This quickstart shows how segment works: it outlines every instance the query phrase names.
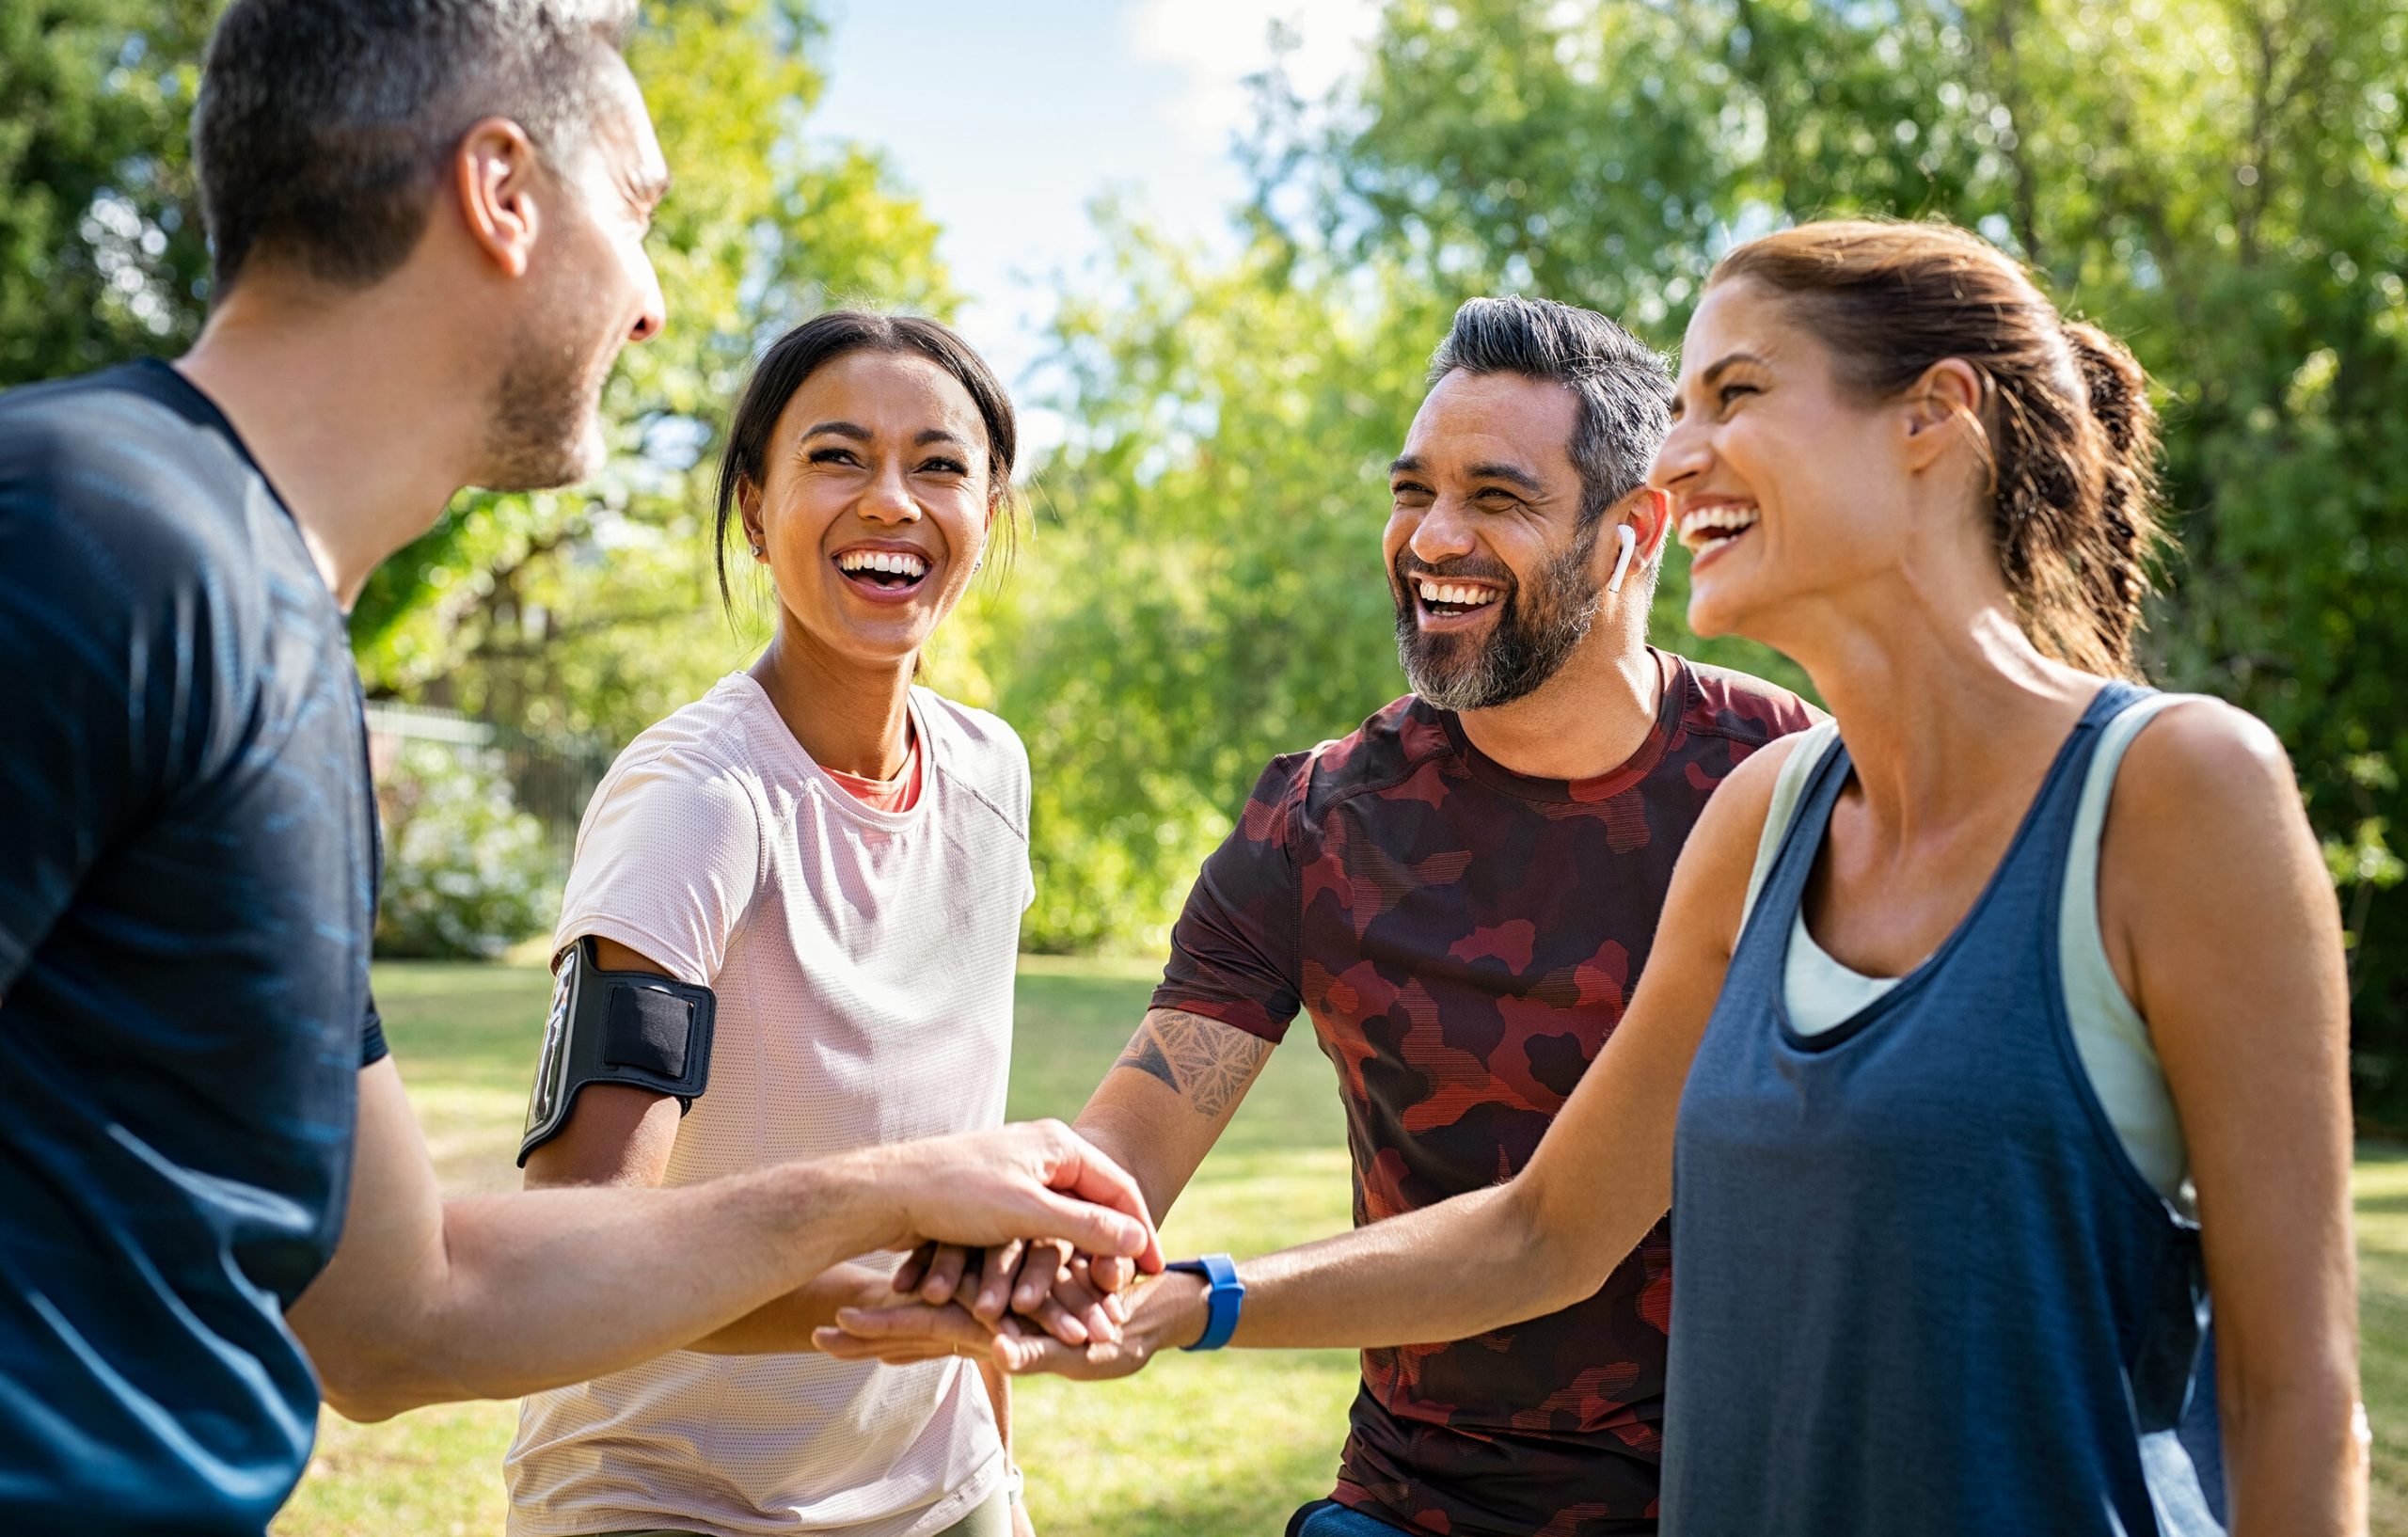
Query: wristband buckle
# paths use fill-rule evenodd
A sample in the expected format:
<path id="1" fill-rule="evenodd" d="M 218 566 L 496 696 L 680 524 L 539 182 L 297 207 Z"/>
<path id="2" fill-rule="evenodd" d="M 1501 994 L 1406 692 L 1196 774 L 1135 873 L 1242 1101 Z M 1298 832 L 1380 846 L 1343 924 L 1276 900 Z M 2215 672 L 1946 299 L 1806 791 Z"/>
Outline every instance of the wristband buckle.
<path id="1" fill-rule="evenodd" d="M 1227 1344 L 1237 1325 L 1246 1290 L 1238 1276 L 1235 1262 L 1228 1254 L 1214 1254 L 1169 1264 L 1165 1269 L 1199 1275 L 1208 1281 L 1208 1321 L 1202 1336 L 1194 1343 L 1181 1348 L 1187 1352 L 1218 1350 Z"/>

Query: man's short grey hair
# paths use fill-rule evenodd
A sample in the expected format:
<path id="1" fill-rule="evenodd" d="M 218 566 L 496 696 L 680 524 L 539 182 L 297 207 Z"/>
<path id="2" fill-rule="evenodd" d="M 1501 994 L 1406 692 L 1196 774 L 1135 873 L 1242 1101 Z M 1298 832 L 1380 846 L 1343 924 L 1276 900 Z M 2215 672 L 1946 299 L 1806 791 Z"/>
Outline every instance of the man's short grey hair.
<path id="1" fill-rule="evenodd" d="M 1580 523 L 1586 528 L 1644 483 L 1646 471 L 1670 431 L 1672 387 L 1667 360 L 1605 315 L 1551 300 L 1507 296 L 1475 298 L 1462 305 L 1430 365 L 1430 384 L 1457 370 L 1475 374 L 1511 374 L 1564 385 L 1578 398 L 1578 415 L 1568 452 L 1583 483 Z"/>
<path id="2" fill-rule="evenodd" d="M 511 119 L 554 165 L 583 142 L 634 16 L 636 0 L 233 0 L 212 37 L 196 107 L 193 138 L 203 212 L 212 241 L 216 292 L 223 293 L 254 261 L 269 260 L 343 286 L 367 287 L 401 265 L 421 236 L 443 164 L 470 125 L 491 115 Z"/>

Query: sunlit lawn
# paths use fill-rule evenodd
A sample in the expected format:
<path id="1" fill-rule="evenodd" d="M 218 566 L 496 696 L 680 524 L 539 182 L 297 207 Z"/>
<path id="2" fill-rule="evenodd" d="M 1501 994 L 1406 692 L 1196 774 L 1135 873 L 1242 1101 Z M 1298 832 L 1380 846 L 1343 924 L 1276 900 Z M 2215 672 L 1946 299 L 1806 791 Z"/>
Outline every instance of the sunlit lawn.
<path id="1" fill-rule="evenodd" d="M 2383 1145 L 2361 1147 L 2355 1180 L 2357 1227 L 2361 1267 L 2362 1381 L 2374 1435 L 2373 1531 L 2381 1537 L 2408 1535 L 2408 1149 Z"/>
<path id="2" fill-rule="evenodd" d="M 1355 1376 L 1351 1355 L 1291 1355 L 1236 1352 L 1215 1359 L 1167 1358 L 1133 1382 L 1094 1386 L 1038 1380 L 1019 1385 L 1020 1447 L 1034 1516 L 1049 1535 L 1269 1536 L 1295 1504 L 1327 1492 Z M 502 967 L 393 966 L 380 969 L 375 986 L 448 1190 L 506 1189 L 547 980 L 539 971 Z M 503 1521 L 499 1466 L 515 1415 L 510 1404 L 480 1404 L 419 1412 L 375 1427 L 324 1417 L 317 1460 L 275 1531 L 280 1537 L 499 1532 Z M 1168 1225 L 1171 1249 L 1254 1252 L 1339 1228 L 1349 1211 L 1342 1135 L 1327 1064 L 1301 1036 L 1283 1048 Z M 2408 1149 L 2368 1146 L 2357 1169 L 2367 1396 L 2376 1435 L 2375 1533 L 2408 1537 Z M 1124 1041 L 1144 1006 L 1151 971 L 1106 963 L 1032 960 L 1023 964 L 1010 1114 L 1072 1116 Z"/>
<path id="3" fill-rule="evenodd" d="M 1210 1360 L 1171 1356 L 1129 1383 L 1085 1386 L 1035 1380 L 1017 1384 L 1018 1443 L 1033 1517 L 1047 1537 L 1275 1534 L 1295 1505 L 1328 1493 L 1355 1378 L 1352 1354 L 1281 1355 L 1235 1352 Z M 515 1188 L 513 1156 L 547 991 L 541 971 L 508 967 L 396 965 L 379 968 L 375 985 L 390 1038 L 449 1192 Z M 274 1531 L 279 1537 L 499 1533 L 505 1510 L 499 1467 L 515 1422 L 515 1405 L 487 1403 L 422 1411 L 365 1427 L 325 1414 L 312 1467 Z M 1255 1252 L 1342 1228 L 1349 1215 L 1347 1165 L 1330 1067 L 1301 1033 L 1281 1050 L 1166 1227 L 1174 1251 Z M 1028 960 L 1022 973 L 1010 1115 L 1072 1117 L 1135 1026 L 1156 972 L 1125 964 Z"/>

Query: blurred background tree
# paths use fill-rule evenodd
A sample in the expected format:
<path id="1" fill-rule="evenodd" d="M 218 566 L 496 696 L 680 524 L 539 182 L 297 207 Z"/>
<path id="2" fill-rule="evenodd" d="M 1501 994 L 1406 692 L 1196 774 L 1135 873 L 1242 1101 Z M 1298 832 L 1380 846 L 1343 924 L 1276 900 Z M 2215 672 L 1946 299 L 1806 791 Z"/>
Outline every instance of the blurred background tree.
<path id="1" fill-rule="evenodd" d="M 488 953 L 550 923 L 567 828 L 614 748 L 746 660 L 759 642 L 758 595 L 742 583 L 738 620 L 721 613 L 710 547 L 709 488 L 722 411 L 758 343 L 831 302 L 863 302 L 944 314 L 954 303 L 934 251 L 937 230 L 868 148 L 802 139 L 823 83 L 813 57 L 825 30 L 809 0 L 682 0 L 647 7 L 629 50 L 678 180 L 648 244 L 675 315 L 661 338 L 627 353 L 605 401 L 616 453 L 595 483 L 550 494 L 463 494 L 431 531 L 379 570 L 353 614 L 354 643 L 371 698 L 459 711 L 497 727 L 501 751 L 416 739 L 378 744 L 383 799 L 396 860 L 379 943 L 389 954 Z M 220 0 L 36 0 L 0 12 L 0 387 L 181 349 L 197 331 L 207 302 L 207 257 L 189 164 L 189 121 L 202 44 Z M 541 809 L 551 825 L 535 837 L 520 802 Z M 407 727 L 407 712 L 386 711 L 379 725 Z"/>
<path id="2" fill-rule="evenodd" d="M 1672 347 L 1714 258 L 1738 239 L 1818 214 L 1942 216 L 1974 227 L 2033 263 L 2060 303 L 2128 338 L 2159 379 L 2180 553 L 2170 563 L 2147 646 L 2158 680 L 2226 697 L 2268 719 L 2292 751 L 2350 926 L 2362 1113 L 2408 1122 L 2408 907 L 2392 830 L 2408 827 L 2398 771 L 2408 750 L 2408 11 L 2392 0 L 1391 0 L 1358 72 L 1319 100 L 1263 78 L 1234 257 L 1180 247 L 1119 208 L 1100 207 L 1110 256 L 1064 281 L 1051 391 L 1070 436 L 1031 483 L 1038 537 L 948 626 L 935 680 L 1016 722 L 1036 759 L 1039 897 L 1025 932 L 1037 948 L 1151 947 L 1266 758 L 1339 734 L 1401 689 L 1377 550 L 1386 464 L 1420 398 L 1422 363 L 1463 296 L 1515 290 L 1596 306 Z M 717 615 L 705 499 L 721 415 L 764 336 L 836 298 L 949 311 L 933 225 L 868 150 L 805 151 L 800 128 L 819 94 L 817 13 L 806 0 L 692 0 L 649 6 L 634 53 L 680 179 L 653 243 L 676 314 L 663 339 L 630 352 L 609 397 L 621 453 L 595 485 L 548 496 L 466 498 L 381 576 L 354 619 L 363 672 L 376 694 L 466 710 L 527 739 L 606 752 L 746 658 L 760 637 Z M 208 0 L 29 0 L 0 14 L 0 383 L 176 347 L 198 318 L 202 261 L 180 145 Z M 1656 601 L 1663 643 L 1798 683 L 1786 662 L 1737 642 L 1699 642 L 1682 628 L 1685 561 L 1672 558 Z"/>
<path id="3" fill-rule="evenodd" d="M 2408 750 L 2408 11 L 2385 0 L 2103 4 L 2060 0 L 1838 6 L 1809 0 L 1395 0 L 1358 78 L 1320 102 L 1263 80 L 1244 257 L 1212 272 L 1122 223 L 1117 262 L 1065 299 L 1058 326 L 1073 438 L 1046 479 L 1045 580 L 987 633 L 1003 706 L 1029 737 L 1039 770 L 1041 891 L 1030 937 L 1052 946 L 1158 936 L 1182 889 L 1267 757 L 1339 733 L 1398 689 L 1376 552 L 1385 464 L 1420 396 L 1419 365 L 1463 296 L 1523 291 L 1594 306 L 1672 347 L 1715 257 L 1735 241 L 1801 217 L 1861 213 L 1957 220 L 2024 257 L 2063 306 L 2127 337 L 2158 379 L 2179 553 L 2171 563 L 2147 645 L 2159 682 L 2226 697 L 2270 721 L 2291 750 L 2350 924 L 2362 1111 L 2397 1123 L 2408 1109 L 2408 911 L 2390 830 L 2408 825 L 2397 771 Z M 1665 644 L 1797 683 L 1782 659 L 1684 632 L 1685 563 L 1674 557 L 1659 593 L 1656 632 Z"/>
<path id="4" fill-rule="evenodd" d="M 767 630 L 721 613 L 712 556 L 709 499 L 722 421 L 752 355 L 785 327 L 833 303 L 865 303 L 944 314 L 954 303 L 935 251 L 937 229 L 865 147 L 806 151 L 801 132 L 823 86 L 812 55 L 823 28 L 809 0 L 681 0 L 649 6 L 628 52 L 676 179 L 647 244 L 673 311 L 662 335 L 626 353 L 604 402 L 619 452 L 596 483 L 555 493 L 463 495 L 432 531 L 382 567 L 353 614 L 353 636 L 371 692 L 467 711 L 539 740 L 616 747 L 748 659 Z M 750 600 L 748 565 L 737 591 Z"/>
<path id="5" fill-rule="evenodd" d="M 186 127 L 214 0 L 30 0 L 0 11 L 0 388 L 97 367 L 146 353 L 180 350 L 198 327 L 208 262 L 187 164 Z"/>

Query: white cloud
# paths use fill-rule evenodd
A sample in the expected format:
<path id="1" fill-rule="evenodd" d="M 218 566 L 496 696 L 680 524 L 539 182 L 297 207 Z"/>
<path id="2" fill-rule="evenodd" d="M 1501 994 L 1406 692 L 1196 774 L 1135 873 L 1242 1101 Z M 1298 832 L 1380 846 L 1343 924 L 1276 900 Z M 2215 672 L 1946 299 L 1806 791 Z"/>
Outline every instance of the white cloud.
<path id="1" fill-rule="evenodd" d="M 1275 22 L 1287 24 L 1298 40 L 1287 62 L 1291 78 L 1309 99 L 1358 66 L 1362 46 L 1377 26 L 1380 0 L 1137 0 L 1125 15 L 1134 55 L 1175 65 L 1186 75 L 1184 93 L 1170 108 L 1179 131 L 1197 145 L 1218 151 L 1247 120 L 1251 103 L 1244 81 L 1272 62 L 1271 29 Z"/>

